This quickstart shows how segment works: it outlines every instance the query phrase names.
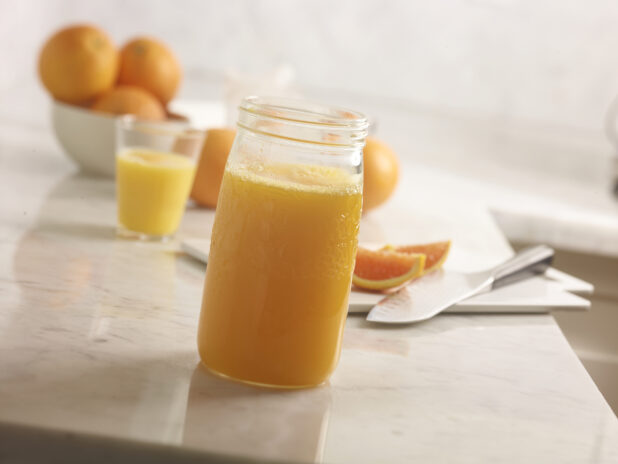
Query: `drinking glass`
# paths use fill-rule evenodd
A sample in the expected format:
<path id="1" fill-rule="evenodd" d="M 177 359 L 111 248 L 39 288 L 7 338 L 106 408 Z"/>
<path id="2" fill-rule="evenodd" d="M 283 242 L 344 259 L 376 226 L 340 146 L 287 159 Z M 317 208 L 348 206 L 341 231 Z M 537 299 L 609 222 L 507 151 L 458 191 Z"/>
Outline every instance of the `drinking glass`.
<path id="1" fill-rule="evenodd" d="M 173 236 L 181 221 L 192 185 L 204 137 L 204 132 L 188 128 L 185 124 L 173 122 L 155 122 L 141 121 L 131 117 L 121 117 L 117 122 L 116 145 L 116 183 L 118 222 L 117 231 L 120 236 L 148 240 L 166 240 Z"/>

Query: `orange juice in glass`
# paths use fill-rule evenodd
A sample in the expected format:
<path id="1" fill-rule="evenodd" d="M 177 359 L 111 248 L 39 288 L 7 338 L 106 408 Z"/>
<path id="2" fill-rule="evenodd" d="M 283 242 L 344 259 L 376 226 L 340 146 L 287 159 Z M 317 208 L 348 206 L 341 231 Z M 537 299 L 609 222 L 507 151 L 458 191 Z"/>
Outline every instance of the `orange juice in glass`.
<path id="1" fill-rule="evenodd" d="M 204 137 L 202 132 L 188 129 L 183 125 L 171 122 L 162 123 L 137 120 L 131 117 L 119 118 L 117 126 L 116 180 L 118 223 L 118 234 L 127 237 L 150 240 L 164 240 L 172 236 L 179 226 L 192 185 L 196 169 L 196 164 Z"/>
<path id="2" fill-rule="evenodd" d="M 292 100 L 249 97 L 240 107 L 237 136 L 226 166 L 215 216 L 198 333 L 198 346 L 202 362 L 215 373 L 248 383 L 285 388 L 298 388 L 314 386 L 324 382 L 335 368 L 339 356 L 355 257 L 362 201 L 362 151 L 367 128 L 366 119 L 358 113 Z"/>

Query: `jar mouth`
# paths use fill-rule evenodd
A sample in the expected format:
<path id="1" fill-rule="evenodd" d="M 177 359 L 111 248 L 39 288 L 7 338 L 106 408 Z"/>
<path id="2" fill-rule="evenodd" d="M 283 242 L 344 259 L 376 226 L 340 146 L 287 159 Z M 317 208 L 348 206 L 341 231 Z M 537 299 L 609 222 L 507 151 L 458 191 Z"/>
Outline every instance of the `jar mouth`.
<path id="1" fill-rule="evenodd" d="M 367 134 L 368 124 L 367 118 L 361 113 L 343 108 L 323 104 L 301 99 L 251 96 L 244 99 L 239 108 L 238 126 L 260 134 L 286 139 L 291 141 L 343 147 L 347 146 L 356 148 L 364 145 Z"/>

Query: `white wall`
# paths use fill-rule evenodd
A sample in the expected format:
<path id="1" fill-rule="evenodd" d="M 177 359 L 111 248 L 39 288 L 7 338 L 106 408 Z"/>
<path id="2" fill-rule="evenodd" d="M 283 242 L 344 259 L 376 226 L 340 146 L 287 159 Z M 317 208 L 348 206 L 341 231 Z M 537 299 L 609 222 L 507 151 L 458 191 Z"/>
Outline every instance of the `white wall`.
<path id="1" fill-rule="evenodd" d="M 128 0 L 82 1 L 69 0 L 0 0 L 0 105 L 15 104 L 17 94 L 24 98 L 44 98 L 34 76 L 38 49 L 46 37 L 59 26 L 76 21 L 90 21 L 102 25 L 119 43 L 136 34 L 151 34 L 167 41 L 177 52 L 189 76 L 205 71 L 233 69 L 251 73 L 265 72 L 282 63 L 292 64 L 300 83 L 392 97 L 484 115 L 599 131 L 608 102 L 618 90 L 618 2 L 609 0 L 583 1 L 537 0 L 409 0 L 304 1 L 278 0 L 186 0 L 166 1 Z"/>

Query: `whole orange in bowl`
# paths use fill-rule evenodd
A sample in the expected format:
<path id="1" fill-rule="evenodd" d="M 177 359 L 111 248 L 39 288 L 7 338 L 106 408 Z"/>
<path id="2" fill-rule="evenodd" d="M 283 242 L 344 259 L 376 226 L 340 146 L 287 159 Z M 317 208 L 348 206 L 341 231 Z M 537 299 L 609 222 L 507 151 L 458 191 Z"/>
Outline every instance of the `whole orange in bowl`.
<path id="1" fill-rule="evenodd" d="M 147 90 L 160 100 L 163 104 L 167 104 L 174 96 L 178 89 L 182 74 L 180 66 L 172 51 L 163 43 L 153 38 L 147 37 L 139 37 L 128 42 L 122 49 L 120 53 L 120 70 L 118 80 L 119 84 L 138 86 Z"/>
<path id="2" fill-rule="evenodd" d="M 105 93 L 95 100 L 90 109 L 97 111 L 117 115 L 131 114 L 141 119 L 156 120 L 164 120 L 166 117 L 166 112 L 163 106 L 159 100 L 147 91 L 141 88 L 132 86 L 119 86 Z"/>
<path id="3" fill-rule="evenodd" d="M 55 99 L 72 104 L 78 104 L 91 99 L 108 90 L 114 85 L 118 73 L 119 57 L 117 49 L 105 32 L 95 26 L 87 25 L 77 25 L 62 29 L 47 40 L 40 53 L 38 65 L 39 73 L 42 83 Z"/>
<path id="4" fill-rule="evenodd" d="M 383 142 L 373 137 L 367 137 L 365 146 L 363 151 L 364 173 L 363 200 L 363 211 L 367 211 L 371 209 L 375 208 L 385 202 L 392 194 L 397 184 L 399 175 L 399 164 L 396 156 L 392 149 Z"/>
<path id="5" fill-rule="evenodd" d="M 195 178 L 190 196 L 197 203 L 204 206 L 212 207 L 216 207 L 220 187 L 227 159 L 232 146 L 236 133 L 235 129 L 227 128 L 221 128 L 219 129 L 211 129 L 207 131 L 200 159 L 197 168 Z"/>

